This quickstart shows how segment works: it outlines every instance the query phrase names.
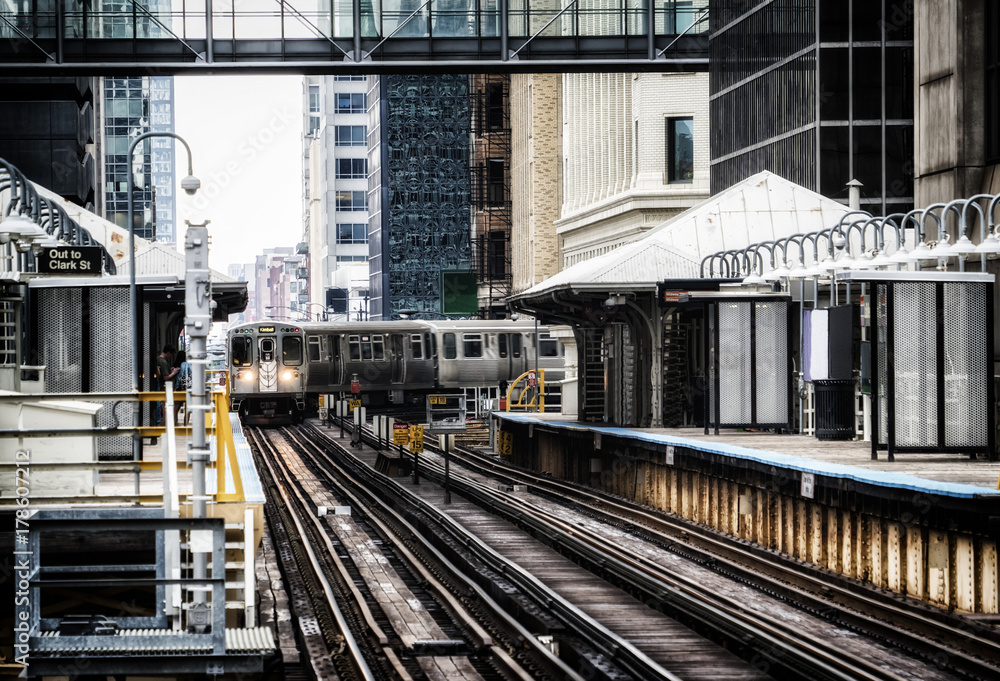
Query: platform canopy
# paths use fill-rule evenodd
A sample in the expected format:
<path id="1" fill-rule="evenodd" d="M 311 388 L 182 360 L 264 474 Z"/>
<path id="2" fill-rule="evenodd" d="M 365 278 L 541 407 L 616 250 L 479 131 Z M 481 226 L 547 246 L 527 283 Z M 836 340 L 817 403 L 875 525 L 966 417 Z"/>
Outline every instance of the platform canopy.
<path id="1" fill-rule="evenodd" d="M 545 301 L 556 291 L 574 293 L 655 292 L 657 283 L 669 279 L 698 278 L 703 258 L 720 251 L 743 248 L 751 244 L 819 230 L 835 225 L 849 209 L 844 205 L 764 170 L 655 227 L 639 239 L 593 259 L 575 264 L 531 288 L 511 297 L 512 305 L 545 308 Z"/>

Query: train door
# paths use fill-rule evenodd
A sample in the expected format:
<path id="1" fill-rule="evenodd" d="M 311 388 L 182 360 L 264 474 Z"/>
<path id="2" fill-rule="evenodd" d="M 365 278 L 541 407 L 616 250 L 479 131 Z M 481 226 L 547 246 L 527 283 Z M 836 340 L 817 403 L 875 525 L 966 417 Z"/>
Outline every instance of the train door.
<path id="1" fill-rule="evenodd" d="M 523 350 L 523 337 L 519 332 L 511 333 L 510 339 L 511 373 L 511 379 L 518 378 L 525 370 L 526 361 L 525 354 Z"/>
<path id="2" fill-rule="evenodd" d="M 331 334 L 328 338 L 328 345 L 330 360 L 330 377 L 329 384 L 338 386 L 344 384 L 344 369 L 343 358 L 341 350 L 341 336 L 337 334 Z"/>
<path id="3" fill-rule="evenodd" d="M 404 381 L 406 374 L 406 363 L 403 345 L 403 338 L 401 334 L 395 333 L 389 336 L 390 345 L 389 350 L 389 359 L 391 363 L 391 384 L 399 384 Z"/>
<path id="4" fill-rule="evenodd" d="M 323 346 L 327 340 L 326 336 L 320 335 L 309 335 L 307 339 L 308 363 L 308 383 L 310 387 L 320 387 L 325 386 L 329 383 L 330 363 L 325 360 L 329 350 Z"/>
<path id="5" fill-rule="evenodd" d="M 278 387 L 278 376 L 277 345 L 275 336 L 259 336 L 258 343 L 259 360 L 258 367 L 258 389 L 262 392 L 276 392 Z"/>

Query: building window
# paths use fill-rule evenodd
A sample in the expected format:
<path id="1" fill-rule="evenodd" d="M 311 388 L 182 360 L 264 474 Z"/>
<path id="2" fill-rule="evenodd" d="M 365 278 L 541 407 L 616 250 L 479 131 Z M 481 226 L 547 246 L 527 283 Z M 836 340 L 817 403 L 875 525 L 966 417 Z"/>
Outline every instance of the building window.
<path id="1" fill-rule="evenodd" d="M 334 75 L 334 81 L 365 81 L 368 77 L 364 75 Z"/>
<path id="2" fill-rule="evenodd" d="M 353 223 L 337 223 L 337 229 L 336 242 L 339 244 L 363 244 L 367 243 L 367 224 Z"/>
<path id="3" fill-rule="evenodd" d="M 485 90 L 485 121 L 484 129 L 491 131 L 504 129 L 503 87 L 502 83 L 487 83 Z"/>
<path id="4" fill-rule="evenodd" d="M 335 131 L 335 145 L 340 146 L 367 146 L 366 133 L 366 126 L 336 126 Z"/>
<path id="5" fill-rule="evenodd" d="M 336 177 L 344 179 L 363 179 L 367 177 L 367 159 L 361 158 L 341 158 L 336 160 Z"/>
<path id="6" fill-rule="evenodd" d="M 994 3 L 985 3 L 986 18 L 984 55 L 985 89 L 985 104 L 984 119 L 985 123 L 986 157 L 987 164 L 1000 162 L 1000 8 Z"/>
<path id="7" fill-rule="evenodd" d="M 366 106 L 366 96 L 362 93 L 336 93 L 336 113 L 365 113 L 367 109 Z"/>
<path id="8" fill-rule="evenodd" d="M 667 127 L 667 152 L 668 182 L 673 183 L 693 182 L 693 117 L 668 118 L 666 123 Z"/>
<path id="9" fill-rule="evenodd" d="M 366 191 L 337 191 L 336 206 L 337 210 L 346 211 L 367 211 Z"/>
<path id="10" fill-rule="evenodd" d="M 365 262 L 368 260 L 367 256 L 361 255 L 350 255 L 346 256 L 336 256 L 336 263 L 344 263 Z"/>
<path id="11" fill-rule="evenodd" d="M 487 274 L 490 279 L 502 279 L 507 276 L 506 259 L 506 234 L 502 231 L 489 231 L 488 246 Z"/>
<path id="12" fill-rule="evenodd" d="M 319 85 L 309 85 L 308 92 L 309 119 L 308 123 L 309 127 L 308 134 L 313 135 L 319 131 L 320 127 L 320 98 Z"/>
<path id="13" fill-rule="evenodd" d="M 486 176 L 487 188 L 487 204 L 490 206 L 502 206 L 505 201 L 504 164 L 503 159 L 489 159 L 487 162 L 487 172 Z"/>

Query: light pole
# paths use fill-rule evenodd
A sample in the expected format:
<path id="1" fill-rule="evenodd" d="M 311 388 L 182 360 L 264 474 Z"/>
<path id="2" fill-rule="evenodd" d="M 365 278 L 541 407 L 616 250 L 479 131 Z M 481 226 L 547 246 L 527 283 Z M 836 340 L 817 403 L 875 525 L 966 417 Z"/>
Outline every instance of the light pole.
<path id="1" fill-rule="evenodd" d="M 188 161 L 188 175 L 181 180 L 181 187 L 189 195 L 194 195 L 200 187 L 200 180 L 193 176 L 191 151 L 185 140 L 174 133 L 157 131 L 144 133 L 136 137 L 129 146 L 128 155 L 127 193 L 127 214 L 129 234 L 130 283 L 129 292 L 129 312 L 132 323 L 132 393 L 139 393 L 140 359 L 140 339 L 135 264 L 135 237 L 133 192 L 134 188 L 133 172 L 131 167 L 133 154 L 138 143 L 150 137 L 161 136 L 171 137 L 181 142 L 187 151 Z M 141 450 L 141 438 L 136 432 L 133 436 L 133 459 L 139 461 Z M 140 411 L 138 408 L 134 414 L 133 423 L 138 426 Z"/>
<path id="2" fill-rule="evenodd" d="M 304 314 L 303 311 L 295 309 L 290 307 L 284 306 L 265 306 L 264 310 L 267 312 L 273 310 L 287 310 L 296 313 L 300 316 Z M 289 319 L 291 321 L 310 321 L 306 312 L 306 319 Z M 287 317 L 284 319 L 288 319 Z"/>
<path id="3" fill-rule="evenodd" d="M 317 306 L 321 308 L 322 312 L 321 317 L 316 321 L 324 321 L 324 322 L 328 321 L 328 315 L 327 308 L 321 304 L 312 302 L 306 302 L 302 304 L 313 306 Z"/>

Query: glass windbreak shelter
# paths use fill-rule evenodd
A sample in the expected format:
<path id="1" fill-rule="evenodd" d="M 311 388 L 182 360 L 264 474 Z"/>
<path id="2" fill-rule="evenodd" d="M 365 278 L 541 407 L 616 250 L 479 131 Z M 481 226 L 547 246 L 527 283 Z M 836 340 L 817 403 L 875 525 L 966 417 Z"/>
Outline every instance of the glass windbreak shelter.
<path id="1" fill-rule="evenodd" d="M 861 287 L 869 337 L 875 345 L 870 352 L 870 369 L 862 366 L 862 377 L 870 372 L 873 420 L 872 459 L 878 458 L 878 450 L 886 450 L 890 462 L 896 452 L 961 452 L 973 457 L 982 451 L 995 460 L 995 432 L 994 387 L 992 377 L 994 354 L 994 275 L 974 273 L 851 271 L 837 274 L 837 282 Z"/>
<path id="2" fill-rule="evenodd" d="M 666 280 L 657 286 L 658 306 L 672 311 L 684 310 L 689 320 L 704 320 L 693 325 L 703 327 L 698 344 L 702 346 L 700 351 L 685 352 L 688 363 L 703 366 L 704 390 L 692 383 L 687 388 L 701 395 L 701 404 L 695 406 L 695 422 L 704 422 L 705 434 L 712 428 L 717 435 L 720 428 L 757 428 L 789 431 L 791 427 L 789 308 L 791 297 L 786 294 L 744 287 L 734 280 L 699 279 L 695 280 Z M 671 410 L 671 399 L 665 399 L 665 411 Z"/>

